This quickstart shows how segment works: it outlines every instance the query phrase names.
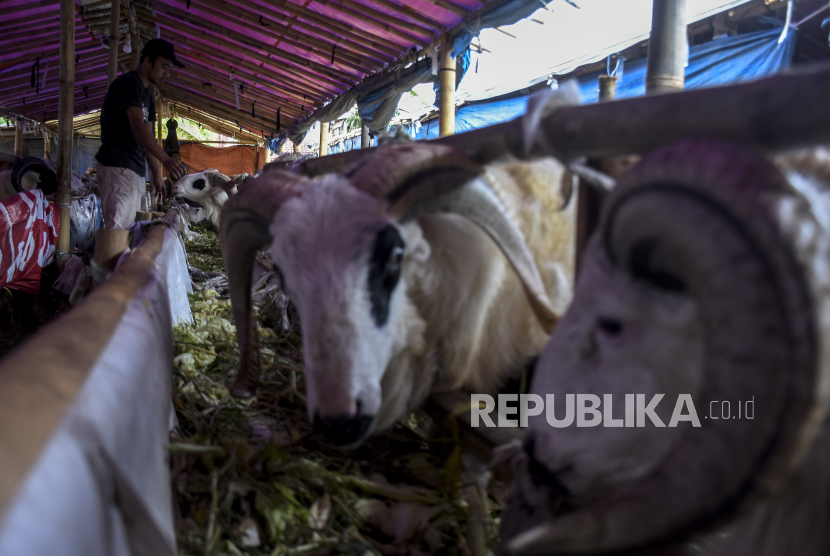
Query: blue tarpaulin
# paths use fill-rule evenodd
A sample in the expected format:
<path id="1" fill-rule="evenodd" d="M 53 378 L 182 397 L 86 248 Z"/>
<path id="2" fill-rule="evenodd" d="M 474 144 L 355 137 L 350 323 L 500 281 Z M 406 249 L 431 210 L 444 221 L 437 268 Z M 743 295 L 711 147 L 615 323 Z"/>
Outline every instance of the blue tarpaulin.
<path id="1" fill-rule="evenodd" d="M 349 110 L 357 102 L 359 115 L 366 123 L 372 133 L 376 133 L 385 128 L 393 117 L 401 96 L 405 92 L 409 91 L 417 84 L 437 81 L 437 77 L 432 72 L 430 59 L 426 58 L 405 69 L 399 70 L 392 80 L 383 79 L 361 83 L 343 94 L 304 120 L 298 122 L 278 138 L 268 142 L 269 148 L 276 152 L 287 136 L 296 144 L 301 143 L 306 133 L 316 121 L 331 122 Z M 454 38 L 452 55 L 458 57 L 464 55 L 461 60 L 462 72 L 469 66 L 469 45 L 473 37 L 479 33 L 481 29 L 510 25 L 530 16 L 538 9 L 547 5 L 552 0 L 510 0 L 485 9 L 474 19 L 465 23 L 460 34 Z"/>
<path id="2" fill-rule="evenodd" d="M 689 64 L 686 70 L 685 87 L 690 89 L 735 83 L 759 78 L 780 72 L 790 67 L 794 54 L 796 33 L 790 32 L 782 43 L 778 44 L 781 31 L 780 27 L 771 30 L 723 38 L 690 48 Z M 467 131 L 511 120 L 525 113 L 528 96 L 505 100 L 466 105 L 456 111 L 455 133 Z M 625 63 L 622 78 L 617 82 L 615 98 L 633 97 L 645 94 L 646 58 Z M 596 102 L 598 98 L 598 77 L 607 73 L 603 70 L 580 76 L 577 80 L 584 103 Z M 424 123 L 416 134 L 409 130 L 415 139 L 432 139 L 438 137 L 438 123 L 436 118 L 428 123 Z"/>

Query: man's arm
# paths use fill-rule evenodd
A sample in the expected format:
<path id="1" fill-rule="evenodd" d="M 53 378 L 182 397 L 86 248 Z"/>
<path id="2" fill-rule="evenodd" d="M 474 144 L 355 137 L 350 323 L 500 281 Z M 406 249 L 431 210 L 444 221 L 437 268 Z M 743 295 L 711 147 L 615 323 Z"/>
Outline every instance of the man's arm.
<path id="1" fill-rule="evenodd" d="M 176 179 L 186 174 L 186 169 L 182 163 L 168 156 L 157 143 L 153 135 L 151 125 L 145 125 L 143 110 L 141 107 L 133 106 L 128 106 L 127 112 L 132 132 L 136 137 L 139 142 L 145 149 L 147 153 L 162 163 L 172 177 Z M 151 172 L 159 171 L 152 161 L 150 164 Z"/>

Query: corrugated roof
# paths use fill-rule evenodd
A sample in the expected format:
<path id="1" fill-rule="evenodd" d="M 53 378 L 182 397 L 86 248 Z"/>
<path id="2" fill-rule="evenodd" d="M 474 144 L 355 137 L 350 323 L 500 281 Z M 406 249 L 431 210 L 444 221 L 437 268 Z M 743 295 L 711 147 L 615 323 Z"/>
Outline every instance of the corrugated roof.
<path id="1" fill-rule="evenodd" d="M 127 17 L 132 11 L 143 43 L 159 34 L 174 44 L 187 69 L 174 68 L 161 93 L 164 99 L 176 103 L 180 114 L 185 106 L 204 115 L 225 120 L 224 129 L 239 128 L 261 135 L 269 135 L 276 129 L 278 112 L 283 129 L 410 52 L 430 44 L 444 29 L 453 27 L 484 4 L 476 0 L 171 0 L 123 0 L 119 49 L 128 30 Z M 43 122 L 57 118 L 59 89 L 60 0 L 0 0 L 3 33 L 0 37 L 0 108 Z M 110 0 L 76 0 L 75 115 L 99 108 L 106 91 Z M 119 52 L 119 72 L 130 66 L 130 54 Z M 36 88 L 30 84 L 33 64 L 39 79 Z M 234 81 L 239 92 L 239 107 L 237 111 Z"/>

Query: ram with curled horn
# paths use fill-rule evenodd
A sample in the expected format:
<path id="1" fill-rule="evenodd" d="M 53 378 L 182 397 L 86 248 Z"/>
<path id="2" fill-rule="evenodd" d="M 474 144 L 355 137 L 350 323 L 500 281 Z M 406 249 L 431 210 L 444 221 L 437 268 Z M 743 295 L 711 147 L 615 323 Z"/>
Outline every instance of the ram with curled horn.
<path id="1" fill-rule="evenodd" d="M 647 156 L 623 178 L 604 203 L 599 229 L 589 242 L 571 304 L 538 361 L 530 390 L 546 407 L 530 417 L 527 443 L 514 455 L 514 481 L 501 526 L 507 554 L 678 554 L 780 556 L 816 556 L 830 553 L 830 441 L 826 417 L 830 392 L 830 237 L 829 182 L 808 167 L 799 173 L 799 157 L 777 158 L 784 172 L 758 153 L 727 143 L 697 140 L 664 147 Z M 572 422 L 573 414 L 594 414 L 592 427 Z"/>
<path id="2" fill-rule="evenodd" d="M 311 179 L 285 172 L 265 172 L 228 201 L 222 213 L 221 237 L 240 344 L 241 366 L 231 393 L 237 397 L 252 396 L 260 376 L 259 347 L 249 294 L 251 262 L 258 249 L 267 248 L 271 261 L 280 269 L 286 292 L 298 309 L 302 332 L 309 416 L 320 433 L 334 445 L 355 446 L 373 432 L 386 429 L 420 405 L 431 392 L 465 388 L 477 392 L 495 392 L 503 382 L 516 377 L 537 356 L 571 296 L 574 252 L 573 202 L 567 204 L 561 193 L 572 176 L 553 158 L 533 163 L 508 162 L 483 168 L 447 146 L 411 143 L 384 147 L 342 174 Z"/>

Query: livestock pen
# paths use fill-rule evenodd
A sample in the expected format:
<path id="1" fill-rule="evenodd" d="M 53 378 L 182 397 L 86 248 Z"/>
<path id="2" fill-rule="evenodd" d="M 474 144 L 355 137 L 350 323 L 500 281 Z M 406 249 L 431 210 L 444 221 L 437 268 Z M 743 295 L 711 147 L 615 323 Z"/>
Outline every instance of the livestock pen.
<path id="1" fill-rule="evenodd" d="M 129 251 L 118 249 L 114 269 L 80 305 L 49 325 L 0 364 L 0 553 L 215 554 L 450 554 L 606 552 L 622 549 L 637 554 L 653 548 L 650 531 L 670 531 L 670 541 L 684 547 L 720 522 L 702 520 L 689 524 L 679 509 L 663 530 L 634 513 L 594 522 L 593 506 L 577 511 L 542 453 L 516 444 L 522 430 L 469 428 L 471 404 L 468 393 L 434 394 L 424 407 L 347 452 L 322 441 L 308 412 L 309 382 L 298 310 L 285 295 L 284 270 L 267 256 L 257 257 L 251 280 L 236 288 L 252 298 L 251 319 L 241 324 L 229 300 L 228 244 L 211 224 L 194 224 L 183 234 L 181 213 L 171 209 L 163 219 L 139 224 Z M 454 42 L 484 20 L 500 26 L 505 11 L 530 9 L 530 3 L 430 2 L 444 10 L 422 16 L 410 4 L 337 2 L 321 13 L 289 2 L 236 3 L 196 1 L 119 4 L 62 2 L 63 20 L 48 11 L 58 3 L 41 2 L 36 6 L 67 34 L 75 25 L 95 37 L 81 54 L 91 73 L 108 53 L 112 78 L 123 55 L 114 47 L 105 53 L 98 40 L 125 18 L 136 56 L 140 42 L 158 33 L 181 32 L 183 50 L 199 74 L 178 73 L 158 102 L 226 133 L 279 150 L 288 140 L 300 140 L 315 118 L 325 120 L 356 101 L 368 135 L 386 127 L 399 95 L 394 86 L 438 79 L 424 62 L 452 71 Z M 583 254 L 601 204 L 617 187 L 602 159 L 634 155 L 647 157 L 634 176 L 648 175 L 652 151 L 671 153 L 678 167 L 707 168 L 707 157 L 685 158 L 676 142 L 702 138 L 726 142 L 722 150 L 766 169 L 764 159 L 746 153 L 772 153 L 830 142 L 830 112 L 825 109 L 830 69 L 805 69 L 748 84 L 620 100 L 576 107 L 551 94 L 534 97 L 520 118 L 487 128 L 452 136 L 452 72 L 441 72 L 443 138 L 412 149 L 433 148 L 482 167 L 506 159 L 522 162 L 553 156 L 579 181 L 560 182 L 561 191 L 578 204 L 577 254 Z M 292 162 L 292 174 L 262 174 L 252 186 L 279 191 L 284 183 L 320 177 L 319 184 L 360 173 L 370 183 L 371 167 L 360 163 L 390 151 L 366 148 Z M 62 195 L 67 193 L 72 113 L 82 112 L 87 96 L 100 100 L 104 86 L 91 76 L 80 105 L 73 103 L 70 71 L 59 99 L 55 87 L 29 105 L 46 112 L 37 124 L 47 127 L 60 102 L 58 171 Z M 243 326 L 255 341 L 261 371 L 256 397 L 232 396 L 231 386 L 250 344 L 240 338 Z M 677 49 L 655 49 L 657 87 L 676 85 Z M 736 504 L 715 517 L 727 521 L 768 494 L 751 483 Z M 790 430 L 798 433 L 798 449 L 809 447 L 814 432 L 794 414 L 781 413 Z M 633 522 L 636 540 L 597 534 L 593 526 Z M 773 491 L 792 466 L 760 475 Z M 58 51 L 65 67 L 71 63 L 76 41 L 63 40 Z M 0 86 L 0 106 L 34 116 L 23 103 L 10 102 Z M 677 30 L 677 11 L 654 18 Z M 526 293 L 534 294 L 532 272 L 523 267 Z M 382 31 L 371 33 L 353 22 L 363 17 Z M 595 319 L 612 335 L 615 325 L 601 314 Z M 28 31 L 23 20 L 12 28 L 18 40 Z M 47 78 L 42 67 L 32 68 L 36 84 Z M 264 37 L 282 44 L 259 52 Z M 14 2 L 10 13 L 27 12 L 24 3 Z M 491 449 L 506 444 L 491 467 Z M 306 40 L 310 44 L 305 58 L 295 52 Z M 528 392 L 527 379 L 521 379 L 514 392 Z M 256 42 L 243 32 L 256 25 Z M 659 502 L 645 517 L 661 515 Z M 771 170 L 775 187 L 786 182 Z M 810 403 L 823 404 L 824 389 Z"/>

